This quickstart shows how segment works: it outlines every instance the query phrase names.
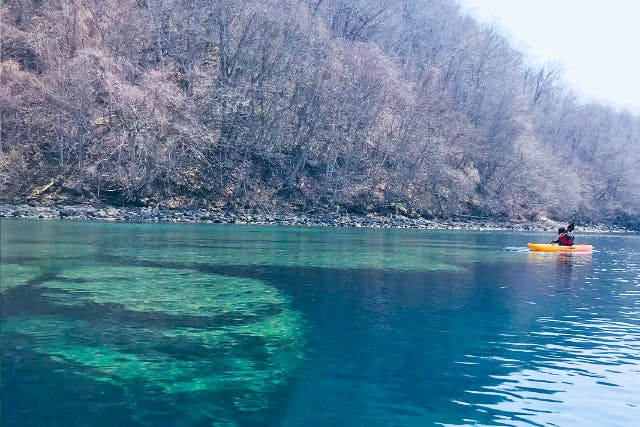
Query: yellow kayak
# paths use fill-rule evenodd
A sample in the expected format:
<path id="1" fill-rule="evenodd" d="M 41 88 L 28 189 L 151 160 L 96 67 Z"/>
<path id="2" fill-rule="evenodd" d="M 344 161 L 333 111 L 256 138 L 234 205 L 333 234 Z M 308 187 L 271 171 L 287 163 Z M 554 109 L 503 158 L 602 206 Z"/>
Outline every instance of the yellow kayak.
<path id="1" fill-rule="evenodd" d="M 542 244 L 528 243 L 528 246 L 531 251 L 556 252 L 592 252 L 592 245 L 586 244 L 581 244 L 569 246 L 562 246 L 555 244 Z"/>

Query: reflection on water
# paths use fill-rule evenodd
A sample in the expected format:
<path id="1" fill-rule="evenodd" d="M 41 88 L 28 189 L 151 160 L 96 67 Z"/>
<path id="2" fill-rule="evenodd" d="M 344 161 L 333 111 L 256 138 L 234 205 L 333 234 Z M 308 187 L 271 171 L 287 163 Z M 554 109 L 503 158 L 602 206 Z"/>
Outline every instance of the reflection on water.
<path id="1" fill-rule="evenodd" d="M 592 261 L 592 253 L 567 253 L 559 252 L 553 253 L 530 251 L 527 254 L 527 261 L 532 264 L 542 265 L 547 264 L 555 264 L 560 267 L 571 267 L 575 265 L 580 266 L 590 265 Z"/>
<path id="2" fill-rule="evenodd" d="M 590 236 L 598 251 L 591 254 L 542 253 L 501 250 L 545 237 L 513 233 L 480 233 L 254 227 L 117 224 L 24 221 L 2 221 L 2 415 L 3 425 L 227 425 L 232 426 L 423 425 L 633 425 L 640 409 L 640 238 L 632 236 Z"/>
<path id="3" fill-rule="evenodd" d="M 550 269 L 555 270 L 555 277 L 550 278 L 552 284 L 561 284 L 565 286 L 570 286 L 574 282 L 580 282 L 584 275 L 584 271 L 590 271 L 592 263 L 592 253 L 557 253 L 533 252 L 527 253 L 527 264 L 533 266 L 534 270 L 545 269 L 547 274 L 549 274 Z"/>

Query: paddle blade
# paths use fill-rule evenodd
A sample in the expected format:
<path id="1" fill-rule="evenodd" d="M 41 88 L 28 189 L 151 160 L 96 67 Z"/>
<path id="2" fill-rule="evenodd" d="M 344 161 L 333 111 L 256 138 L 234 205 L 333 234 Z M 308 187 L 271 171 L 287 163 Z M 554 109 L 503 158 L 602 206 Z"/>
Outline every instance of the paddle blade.
<path id="1" fill-rule="evenodd" d="M 566 231 L 569 232 L 573 231 L 575 227 L 575 224 L 574 223 L 570 223 L 567 228 Z"/>

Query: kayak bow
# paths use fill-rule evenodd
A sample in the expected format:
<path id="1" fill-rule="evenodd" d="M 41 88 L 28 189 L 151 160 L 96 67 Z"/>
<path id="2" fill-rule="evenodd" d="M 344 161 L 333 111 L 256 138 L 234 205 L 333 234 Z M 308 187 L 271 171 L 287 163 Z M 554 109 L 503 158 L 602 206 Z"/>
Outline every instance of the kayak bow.
<path id="1" fill-rule="evenodd" d="M 592 245 L 585 244 L 581 244 L 569 246 L 562 246 L 555 244 L 542 244 L 528 243 L 528 246 L 531 251 L 556 252 L 592 252 Z"/>

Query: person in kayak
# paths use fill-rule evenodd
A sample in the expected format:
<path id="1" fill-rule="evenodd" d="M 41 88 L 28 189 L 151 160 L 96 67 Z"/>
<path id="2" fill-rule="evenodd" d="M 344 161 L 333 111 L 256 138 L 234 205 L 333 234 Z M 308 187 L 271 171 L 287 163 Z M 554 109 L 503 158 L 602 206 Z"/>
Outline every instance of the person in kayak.
<path id="1" fill-rule="evenodd" d="M 573 246 L 574 242 L 574 237 L 572 233 L 564 228 L 565 227 L 560 227 L 558 230 L 558 237 L 555 239 L 550 241 L 549 243 L 556 243 L 560 245 L 561 246 Z"/>

